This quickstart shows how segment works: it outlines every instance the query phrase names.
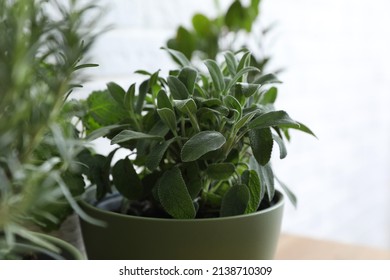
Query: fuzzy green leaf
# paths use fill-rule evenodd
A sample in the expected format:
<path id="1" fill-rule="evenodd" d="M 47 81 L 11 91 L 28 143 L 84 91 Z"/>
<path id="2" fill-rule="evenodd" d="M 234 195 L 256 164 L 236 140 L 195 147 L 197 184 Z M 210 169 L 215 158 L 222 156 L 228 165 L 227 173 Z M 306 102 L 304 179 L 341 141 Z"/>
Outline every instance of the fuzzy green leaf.
<path id="1" fill-rule="evenodd" d="M 173 107 L 171 102 L 169 98 L 164 90 L 160 90 L 157 96 L 157 105 L 158 109 L 167 108 L 173 111 Z"/>
<path id="2" fill-rule="evenodd" d="M 224 55 L 226 64 L 230 74 L 233 78 L 236 75 L 237 71 L 237 69 L 238 65 L 237 60 L 233 53 L 229 51 L 227 51 Z"/>
<path id="3" fill-rule="evenodd" d="M 190 95 L 192 95 L 194 91 L 195 84 L 198 74 L 198 73 L 194 68 L 190 67 L 185 67 L 183 68 L 182 68 L 179 74 L 178 78 L 186 87 Z"/>
<path id="4" fill-rule="evenodd" d="M 245 115 L 235 124 L 235 128 L 237 131 L 244 126 L 255 116 L 257 112 L 250 112 Z"/>
<path id="5" fill-rule="evenodd" d="M 260 204 L 262 197 L 263 194 L 264 196 L 264 191 L 262 190 L 260 180 L 258 174 L 255 170 L 245 170 L 241 178 L 243 184 L 247 185 L 250 193 L 250 197 L 248 205 L 246 209 L 245 213 L 251 213 L 256 212 Z"/>
<path id="6" fill-rule="evenodd" d="M 133 140 L 148 139 L 161 140 L 164 138 L 158 135 L 151 135 L 135 131 L 129 130 L 123 130 L 112 139 L 111 144 L 116 144 L 125 142 Z"/>
<path id="7" fill-rule="evenodd" d="M 218 180 L 224 180 L 228 179 L 232 176 L 235 171 L 235 167 L 234 164 L 230 163 L 215 163 L 217 164 L 212 164 L 207 167 L 206 172 L 207 176 L 211 179 Z"/>
<path id="8" fill-rule="evenodd" d="M 296 126 L 300 125 L 297 122 L 290 118 L 288 114 L 284 111 L 272 111 L 263 114 L 253 120 L 249 123 L 249 128 L 252 129 L 257 129 L 269 127 L 273 126 L 286 125 L 292 125 Z"/>
<path id="9" fill-rule="evenodd" d="M 136 85 L 134 84 L 132 84 L 129 88 L 125 94 L 124 99 L 124 106 L 126 110 L 130 111 L 134 111 L 134 105 L 135 93 L 135 89 Z"/>
<path id="10" fill-rule="evenodd" d="M 197 112 L 197 107 L 195 101 L 191 98 L 183 100 L 175 100 L 174 103 L 176 108 L 181 112 L 186 114 L 190 113 L 192 114 L 196 114 Z"/>
<path id="11" fill-rule="evenodd" d="M 271 74 L 267 74 L 263 75 L 255 80 L 254 83 L 256 84 L 260 84 L 262 85 L 272 83 L 281 83 L 281 82 L 274 74 L 270 73 Z"/>
<path id="12" fill-rule="evenodd" d="M 211 151 L 214 151 L 222 147 L 222 146 L 226 141 L 225 137 L 221 133 L 214 131 L 201 131 L 195 135 L 190 138 L 183 146 L 181 153 L 181 158 L 183 162 L 187 162 L 194 161 L 198 159 L 202 156 Z"/>
<path id="13" fill-rule="evenodd" d="M 226 88 L 226 91 L 229 91 L 235 84 L 241 80 L 244 75 L 250 72 L 260 72 L 260 70 L 258 68 L 250 66 L 249 66 L 239 70 L 239 72 L 231 79 Z"/>
<path id="14" fill-rule="evenodd" d="M 175 140 L 175 138 L 173 138 L 166 141 L 162 141 L 156 144 L 151 150 L 146 160 L 145 166 L 151 171 L 155 170 L 159 165 L 163 157 L 163 156 L 168 148 Z"/>
<path id="15" fill-rule="evenodd" d="M 257 84 L 239 83 L 237 83 L 234 87 L 234 91 L 236 95 L 244 95 L 245 97 L 249 97 L 255 94 L 259 91 L 260 86 Z"/>
<path id="16" fill-rule="evenodd" d="M 248 135 L 249 133 L 250 144 L 253 154 L 257 161 L 260 165 L 264 165 L 268 163 L 271 157 L 272 150 L 273 146 L 273 140 L 271 130 L 270 128 L 264 128 L 262 129 L 256 129 L 249 131 Z"/>
<path id="17" fill-rule="evenodd" d="M 217 63 L 213 60 L 206 60 L 204 63 L 208 69 L 213 82 L 215 90 L 218 92 L 222 92 L 223 91 L 225 87 L 224 78 L 220 68 Z"/>
<path id="18" fill-rule="evenodd" d="M 176 116 L 173 110 L 172 110 L 168 108 L 160 108 L 162 109 L 158 109 L 157 112 L 161 119 L 171 130 L 171 131 L 176 132 Z"/>
<path id="19" fill-rule="evenodd" d="M 225 104 L 229 109 L 237 111 L 238 113 L 235 117 L 235 121 L 237 121 L 241 118 L 242 114 L 242 109 L 241 105 L 238 100 L 234 97 L 230 95 L 228 95 L 224 97 L 224 102 Z"/>
<path id="20" fill-rule="evenodd" d="M 290 128 L 298 130 L 304 132 L 313 136 L 317 138 L 317 137 L 314 133 L 314 132 L 310 130 L 307 126 L 299 122 L 294 123 L 296 124 L 287 124 L 279 125 L 280 128 Z"/>
<path id="21" fill-rule="evenodd" d="M 240 184 L 242 185 L 235 185 L 228 190 L 223 197 L 221 205 L 220 216 L 222 217 L 239 215 L 244 214 L 247 209 L 250 198 L 250 191 L 246 185 Z"/>
<path id="22" fill-rule="evenodd" d="M 182 176 L 180 169 L 175 167 L 170 170 L 166 171 L 163 175 L 158 186 L 158 194 L 161 204 L 167 213 L 171 215 L 173 218 L 180 219 L 191 219 L 195 217 L 196 213 L 195 208 Z"/>
<path id="23" fill-rule="evenodd" d="M 169 88 L 171 92 L 173 99 L 180 100 L 186 99 L 189 97 L 189 93 L 186 87 L 177 77 L 173 76 L 169 76 L 167 80 Z"/>
<path id="24" fill-rule="evenodd" d="M 120 160 L 113 166 L 112 171 L 113 182 L 118 191 L 126 198 L 132 200 L 136 200 L 141 196 L 142 192 L 142 183 L 131 162 L 129 159 L 125 158 L 125 159 Z"/>
<path id="25" fill-rule="evenodd" d="M 275 101 L 277 97 L 277 88 L 273 87 L 272 87 L 266 91 L 263 95 L 260 101 L 260 103 L 265 105 L 269 104 L 273 104 Z"/>

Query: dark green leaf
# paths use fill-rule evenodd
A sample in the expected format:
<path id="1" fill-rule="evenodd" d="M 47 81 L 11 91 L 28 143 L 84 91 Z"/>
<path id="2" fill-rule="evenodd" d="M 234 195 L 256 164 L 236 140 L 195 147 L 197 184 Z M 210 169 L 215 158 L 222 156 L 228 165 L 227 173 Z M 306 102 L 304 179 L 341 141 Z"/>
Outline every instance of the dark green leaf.
<path id="1" fill-rule="evenodd" d="M 239 83 L 237 83 L 234 87 L 234 91 L 236 95 L 244 95 L 245 97 L 249 97 L 255 94 L 259 91 L 260 86 L 257 84 Z"/>
<path id="2" fill-rule="evenodd" d="M 299 130 L 306 133 L 311 135 L 317 138 L 317 136 L 305 125 L 299 122 L 294 123 L 296 124 L 287 124 L 279 125 L 280 128 L 290 128 L 294 129 Z"/>
<path id="3" fill-rule="evenodd" d="M 143 108 L 146 95 L 150 87 L 149 84 L 149 80 L 145 80 L 140 86 L 139 88 L 139 92 L 137 97 L 137 101 L 136 105 L 135 110 L 136 113 L 141 114 Z"/>
<path id="4" fill-rule="evenodd" d="M 262 191 L 264 196 L 264 192 L 261 187 L 260 180 L 258 174 L 255 170 L 245 170 L 241 178 L 243 184 L 247 185 L 250 193 L 250 197 L 248 205 L 246 209 L 245 213 L 251 213 L 256 212 L 259 207 L 261 201 L 262 195 Z"/>
<path id="5" fill-rule="evenodd" d="M 206 60 L 204 63 L 208 69 L 213 82 L 215 90 L 218 92 L 222 92 L 223 91 L 225 87 L 224 78 L 220 68 L 219 67 L 217 63 L 213 60 Z"/>
<path id="6" fill-rule="evenodd" d="M 171 102 L 169 98 L 164 90 L 160 90 L 157 96 L 157 105 L 158 109 L 167 108 L 173 111 L 173 107 Z"/>
<path id="7" fill-rule="evenodd" d="M 134 111 L 134 105 L 135 93 L 135 89 L 136 85 L 134 84 L 132 84 L 129 88 L 125 94 L 124 101 L 124 106 L 126 110 L 130 111 Z"/>
<path id="8" fill-rule="evenodd" d="M 257 112 L 251 112 L 245 115 L 235 124 L 235 128 L 237 131 L 244 126 L 255 116 Z"/>
<path id="9" fill-rule="evenodd" d="M 202 156 L 211 151 L 219 149 L 226 141 L 225 137 L 221 133 L 214 131 L 203 131 L 198 133 L 189 139 L 183 146 L 181 153 L 181 158 L 183 162 L 187 162 L 194 161 L 198 159 Z"/>
<path id="10" fill-rule="evenodd" d="M 189 97 L 189 93 L 186 87 L 177 77 L 173 76 L 169 76 L 167 80 L 169 88 L 171 92 L 173 99 L 180 100 L 186 99 Z"/>
<path id="11" fill-rule="evenodd" d="M 234 110 L 238 112 L 237 116 L 235 117 L 235 121 L 239 120 L 241 118 L 242 114 L 242 109 L 241 105 L 236 98 L 230 95 L 228 95 L 224 97 L 224 101 L 225 105 L 231 110 Z"/>
<path id="12" fill-rule="evenodd" d="M 207 167 L 206 172 L 207 176 L 211 179 L 218 180 L 225 180 L 231 177 L 235 171 L 235 166 L 231 163 L 215 163 L 217 164 L 212 164 Z"/>
<path id="13" fill-rule="evenodd" d="M 192 95 L 194 91 L 195 84 L 198 74 L 198 73 L 194 68 L 190 67 L 185 67 L 183 68 L 182 68 L 179 74 L 178 78 L 186 87 L 190 95 Z"/>
<path id="14" fill-rule="evenodd" d="M 168 108 L 162 108 L 157 110 L 158 114 L 163 122 L 171 129 L 171 131 L 175 133 L 176 131 L 176 116 L 173 110 L 172 110 Z"/>
<path id="15" fill-rule="evenodd" d="M 248 206 L 249 201 L 250 197 L 250 191 L 246 185 L 235 185 L 228 190 L 223 197 L 221 205 L 220 216 L 222 217 L 239 215 L 244 214 Z"/>
<path id="16" fill-rule="evenodd" d="M 158 135 L 151 135 L 135 131 L 129 130 L 123 130 L 112 139 L 111 144 L 115 144 L 122 143 L 128 141 L 134 140 L 147 139 L 161 140 L 164 138 Z"/>
<path id="17" fill-rule="evenodd" d="M 128 125 L 111 125 L 109 126 L 105 126 L 93 131 L 89 134 L 87 135 L 86 139 L 89 141 L 91 141 L 101 137 L 106 137 L 110 134 L 116 130 L 123 128 L 128 127 Z"/>
<path id="18" fill-rule="evenodd" d="M 249 128 L 252 129 L 257 129 L 269 127 L 273 126 L 290 125 L 298 126 L 299 125 L 297 122 L 290 118 L 288 114 L 284 111 L 272 111 L 263 114 L 253 120 L 249 123 Z"/>
<path id="19" fill-rule="evenodd" d="M 196 213 L 192 200 L 182 176 L 180 169 L 175 167 L 165 172 L 162 177 L 158 187 L 158 194 L 161 204 L 167 213 L 171 215 L 173 218 L 180 219 L 192 219 L 195 217 Z"/>
<path id="20" fill-rule="evenodd" d="M 264 165 L 268 163 L 271 157 L 272 150 L 273 146 L 273 140 L 271 130 L 270 128 L 265 128 L 261 129 L 256 129 L 249 131 L 249 134 L 250 144 L 253 154 L 257 161 L 260 165 Z"/>
<path id="21" fill-rule="evenodd" d="M 239 70 L 239 72 L 231 79 L 226 88 L 226 91 L 229 91 L 236 83 L 242 79 L 243 75 L 244 75 L 252 71 L 258 72 L 260 71 L 258 68 L 250 66 L 249 66 Z"/>
<path id="22" fill-rule="evenodd" d="M 155 170 L 159 165 L 163 157 L 163 156 L 170 145 L 172 143 L 176 140 L 173 138 L 168 140 L 157 143 L 151 150 L 146 160 L 145 166 L 151 171 Z"/>
<path id="23" fill-rule="evenodd" d="M 191 113 L 192 114 L 196 114 L 197 110 L 197 108 L 196 104 L 194 100 L 190 98 L 191 99 L 181 100 L 175 100 L 174 103 L 176 108 L 181 112 L 187 114 Z"/>
<path id="24" fill-rule="evenodd" d="M 246 10 L 242 5 L 240 1 L 234 1 L 230 7 L 229 7 L 227 12 L 225 16 L 225 23 L 228 28 L 232 31 L 237 31 L 241 29 L 244 29 L 249 32 L 251 28 L 251 23 L 248 18 L 248 15 Z"/>
<path id="25" fill-rule="evenodd" d="M 126 158 L 121 160 L 120 160 L 113 166 L 112 171 L 113 182 L 118 191 L 126 198 L 132 200 L 136 200 L 141 196 L 142 192 L 142 185 L 140 180 L 130 160 Z"/>
<path id="26" fill-rule="evenodd" d="M 253 82 L 256 84 L 260 84 L 262 85 L 272 83 L 281 83 L 281 82 L 275 75 L 271 73 L 272 74 L 266 74 L 258 78 Z"/>

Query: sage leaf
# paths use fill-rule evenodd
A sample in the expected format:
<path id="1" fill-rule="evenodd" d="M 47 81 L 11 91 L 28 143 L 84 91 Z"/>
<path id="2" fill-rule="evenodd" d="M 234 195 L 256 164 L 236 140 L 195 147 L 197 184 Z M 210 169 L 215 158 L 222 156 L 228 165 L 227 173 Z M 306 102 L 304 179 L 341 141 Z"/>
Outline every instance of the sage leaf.
<path id="1" fill-rule="evenodd" d="M 234 55 L 231 51 L 227 51 L 224 55 L 227 68 L 231 76 L 233 77 L 236 75 L 237 71 L 237 60 Z"/>
<path id="2" fill-rule="evenodd" d="M 248 206 L 249 201 L 250 197 L 250 193 L 248 187 L 242 184 L 240 185 L 235 185 L 228 190 L 225 194 L 222 199 L 220 212 L 220 216 L 223 217 L 239 215 L 244 214 Z"/>
<path id="3" fill-rule="evenodd" d="M 181 153 L 181 158 L 183 162 L 187 162 L 194 161 L 198 159 L 202 156 L 211 151 L 219 149 L 226 141 L 225 137 L 221 133 L 214 131 L 201 131 L 193 136 L 183 145 Z"/>
<path id="4" fill-rule="evenodd" d="M 161 203 L 166 212 L 174 218 L 179 219 L 193 219 L 196 214 L 195 208 L 182 176 L 180 169 L 175 167 L 170 170 L 167 170 L 163 175 L 158 186 L 158 196 Z"/>
<path id="5" fill-rule="evenodd" d="M 224 78 L 221 70 L 217 63 L 213 60 L 206 60 L 204 63 L 208 69 L 213 82 L 215 90 L 218 92 L 222 92 L 223 91 L 225 87 Z"/>
<path id="6" fill-rule="evenodd" d="M 164 90 L 160 90 L 157 96 L 157 105 L 158 109 L 167 108 L 173 111 L 173 107 L 171 102 L 169 98 Z"/>
<path id="7" fill-rule="evenodd" d="M 128 199 L 132 200 L 136 200 L 141 196 L 142 192 L 142 183 L 131 162 L 128 158 L 120 160 L 113 166 L 112 171 L 113 182 L 116 188 L 122 195 Z"/>
<path id="8" fill-rule="evenodd" d="M 274 74 L 270 73 L 271 74 L 266 74 L 261 76 L 254 81 L 255 84 L 260 84 L 262 85 L 272 83 L 282 83 Z"/>
<path id="9" fill-rule="evenodd" d="M 181 112 L 187 114 L 191 113 L 192 114 L 196 114 L 197 112 L 197 107 L 195 101 L 191 98 L 183 100 L 175 100 L 174 103 L 176 108 Z"/>
<path id="10" fill-rule="evenodd" d="M 113 98 L 120 106 L 124 106 L 124 98 L 126 93 L 122 87 L 121 87 L 117 84 L 113 82 L 111 82 L 107 84 L 107 88 L 110 94 Z"/>
<path id="11" fill-rule="evenodd" d="M 173 99 L 180 100 L 186 99 L 189 97 L 189 93 L 186 87 L 177 77 L 173 76 L 169 76 L 167 80 L 169 88 L 171 92 Z"/>
<path id="12" fill-rule="evenodd" d="M 235 171 L 235 167 L 234 164 L 230 163 L 215 163 L 217 164 L 212 164 L 207 167 L 206 172 L 207 176 L 211 179 L 218 180 L 224 180 L 228 179 L 233 175 Z"/>
<path id="13" fill-rule="evenodd" d="M 263 95 L 260 101 L 260 103 L 265 105 L 269 104 L 273 104 L 276 100 L 277 96 L 277 92 L 278 92 L 276 87 L 272 87 L 266 91 Z"/>
<path id="14" fill-rule="evenodd" d="M 194 68 L 190 67 L 184 67 L 180 72 L 178 78 L 186 87 L 190 95 L 192 95 L 194 91 L 195 84 L 198 74 L 198 73 Z"/>
<path id="15" fill-rule="evenodd" d="M 261 129 L 258 129 L 250 130 L 248 134 L 249 135 L 250 145 L 254 156 L 257 161 L 260 165 L 264 165 L 268 163 L 270 160 L 272 152 L 273 144 L 273 139 L 272 135 L 271 130 L 270 128 L 265 128 Z"/>
<path id="16" fill-rule="evenodd" d="M 191 64 L 190 62 L 184 54 L 178 51 L 171 49 L 167 49 L 169 48 L 162 47 L 162 49 L 166 50 L 171 56 L 179 65 L 183 67 L 188 66 L 192 65 Z"/>
<path id="17" fill-rule="evenodd" d="M 159 165 L 161 161 L 163 156 L 168 148 L 175 140 L 175 138 L 173 138 L 166 141 L 162 141 L 156 144 L 151 150 L 147 157 L 145 164 L 146 167 L 151 171 L 155 170 Z"/>
<path id="18" fill-rule="evenodd" d="M 252 120 L 249 124 L 249 128 L 252 129 L 257 129 L 269 127 L 274 126 L 285 125 L 289 125 L 300 126 L 297 122 L 290 118 L 288 114 L 284 111 L 272 111 L 263 114 L 256 118 Z"/>
<path id="19" fill-rule="evenodd" d="M 170 128 L 173 133 L 176 133 L 176 116 L 173 110 L 172 110 L 168 108 L 160 108 L 162 109 L 157 109 L 157 112 L 163 122 Z"/>
<path id="20" fill-rule="evenodd" d="M 287 150 L 284 142 L 282 138 L 277 135 L 273 134 L 272 135 L 272 136 L 275 142 L 278 144 L 280 153 L 280 159 L 282 159 L 286 157 L 287 155 Z"/>
<path id="21" fill-rule="evenodd" d="M 297 207 L 297 198 L 293 192 L 288 188 L 286 184 L 285 184 L 281 181 L 275 175 L 275 178 L 278 183 L 281 187 L 288 198 L 295 208 Z"/>
<path id="22" fill-rule="evenodd" d="M 135 131 L 129 130 L 123 130 L 112 139 L 111 144 L 118 144 L 123 142 L 132 141 L 130 140 L 149 139 L 161 140 L 164 138 L 158 135 L 151 135 Z"/>
<path id="23" fill-rule="evenodd" d="M 237 121 L 241 118 L 242 114 L 242 109 L 241 105 L 238 100 L 234 97 L 230 95 L 228 95 L 224 97 L 224 102 L 227 107 L 232 110 L 232 109 L 236 111 L 238 113 L 235 118 L 235 121 Z"/>
<path id="24" fill-rule="evenodd" d="M 258 174 L 255 170 L 245 170 L 242 175 L 241 178 L 243 184 L 247 185 L 250 193 L 250 197 L 248 205 L 245 211 L 245 213 L 251 213 L 256 212 L 259 207 L 261 201 L 262 195 L 262 191 L 264 196 L 264 192 L 262 189 L 260 181 Z"/>

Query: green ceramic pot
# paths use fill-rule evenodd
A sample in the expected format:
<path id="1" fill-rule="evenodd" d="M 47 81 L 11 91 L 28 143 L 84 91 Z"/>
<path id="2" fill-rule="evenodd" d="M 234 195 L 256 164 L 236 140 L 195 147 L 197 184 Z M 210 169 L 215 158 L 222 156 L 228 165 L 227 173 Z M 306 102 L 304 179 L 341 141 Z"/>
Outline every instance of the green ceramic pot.
<path id="1" fill-rule="evenodd" d="M 283 196 L 280 192 L 276 192 L 276 203 L 271 207 L 255 213 L 244 215 L 220 218 L 212 218 L 188 220 L 149 218 L 132 216 L 115 213 L 96 207 L 87 202 L 88 198 L 94 197 L 94 189 L 88 189 L 85 201 L 81 201 L 81 205 L 87 214 L 106 223 L 105 227 L 94 225 L 81 220 L 81 228 L 88 259 L 137 259 L 142 260 L 153 259 L 157 260 L 168 259 L 174 260 L 187 259 L 201 260 L 214 259 L 272 259 L 274 256 L 280 232 L 284 201 Z M 120 199 L 114 197 L 110 203 L 116 203 L 113 201 Z"/>
<path id="2" fill-rule="evenodd" d="M 27 257 L 28 258 L 33 257 L 33 259 L 46 260 L 51 260 L 55 259 L 62 260 L 84 260 L 85 257 L 80 251 L 70 244 L 60 239 L 46 234 L 38 233 L 31 233 L 36 237 L 53 245 L 59 249 L 59 253 L 50 251 L 39 246 L 33 244 L 27 240 L 18 240 L 14 247 L 13 246 L 11 251 L 4 256 L 0 255 L 0 259 L 19 259 Z M 2 246 L 0 241 L 0 243 L 0 249 Z"/>

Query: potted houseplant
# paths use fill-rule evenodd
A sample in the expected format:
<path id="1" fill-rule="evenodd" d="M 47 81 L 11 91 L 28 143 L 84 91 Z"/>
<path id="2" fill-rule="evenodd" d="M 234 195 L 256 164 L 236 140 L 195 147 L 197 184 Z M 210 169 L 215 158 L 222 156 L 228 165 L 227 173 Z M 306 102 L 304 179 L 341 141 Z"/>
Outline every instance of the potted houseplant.
<path id="1" fill-rule="evenodd" d="M 77 156 L 84 150 L 84 143 L 79 139 L 71 120 L 74 114 L 74 104 L 66 101 L 71 89 L 81 81 L 80 75 L 75 73 L 77 70 L 91 65 L 79 63 L 93 42 L 95 34 L 88 29 L 84 17 L 93 8 L 88 4 L 80 8 L 77 1 L 72 1 L 59 3 L 40 0 L 24 0 L 16 1 L 0 0 L 0 259 L 23 258 L 32 254 L 36 257 L 81 259 L 82 255 L 69 244 L 54 237 L 33 231 L 50 231 L 57 228 L 61 223 L 74 209 L 78 210 L 78 206 L 74 198 L 84 191 L 84 183 Z"/>
<path id="2" fill-rule="evenodd" d="M 167 79 L 160 77 L 159 73 L 138 72 L 149 77 L 137 88 L 134 83 L 126 90 L 114 83 L 109 83 L 106 90 L 93 92 L 84 102 L 86 109 L 82 119 L 89 139 L 103 136 L 110 139 L 115 148 L 107 156 L 84 153 L 83 162 L 88 166 L 87 175 L 95 187 L 89 188 L 80 204 L 89 215 L 106 223 L 104 228 L 82 221 L 81 226 L 88 257 L 94 259 L 251 259 L 272 258 L 278 240 L 284 200 L 283 195 L 274 189 L 274 176 L 270 162 L 274 141 L 279 146 L 281 159 L 287 155 L 284 140 L 289 137 L 288 129 L 292 128 L 313 134 L 306 126 L 291 119 L 287 113 L 273 108 L 278 90 L 270 84 L 279 82 L 273 74 L 263 74 L 257 68 L 250 66 L 250 52 L 242 52 L 236 55 L 230 52 L 224 54 L 225 60 L 220 64 L 213 60 L 204 61 L 206 71 L 195 69 L 182 53 L 168 49 L 169 54 L 181 65 L 180 69 L 171 71 Z M 112 164 L 112 159 L 118 150 L 127 151 L 124 157 Z M 251 72 L 257 73 L 256 79 L 249 83 L 246 76 Z M 290 191 L 286 189 L 288 196 L 294 198 Z"/>

